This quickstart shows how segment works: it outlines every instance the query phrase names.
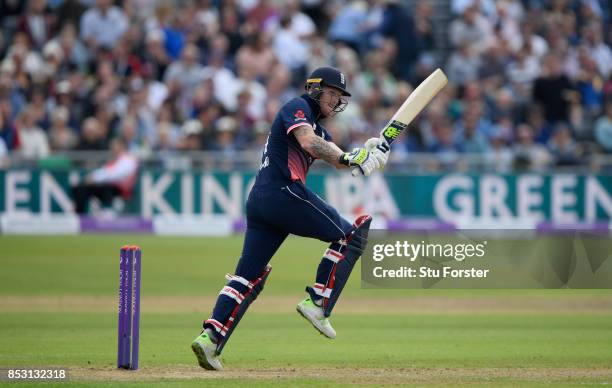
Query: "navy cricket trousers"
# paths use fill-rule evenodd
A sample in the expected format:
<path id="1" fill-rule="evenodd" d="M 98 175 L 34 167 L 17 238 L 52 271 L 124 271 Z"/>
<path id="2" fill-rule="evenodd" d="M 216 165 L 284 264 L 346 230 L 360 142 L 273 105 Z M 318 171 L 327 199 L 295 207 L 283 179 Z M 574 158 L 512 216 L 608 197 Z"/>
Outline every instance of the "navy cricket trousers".
<path id="1" fill-rule="evenodd" d="M 325 202 L 300 182 L 294 182 L 286 186 L 265 188 L 254 187 L 250 194 L 246 204 L 247 228 L 241 257 L 234 274 L 250 281 L 257 279 L 263 272 L 270 260 L 289 234 L 313 238 L 323 241 L 333 243 L 345 238 L 352 230 L 352 224 L 340 216 L 336 210 Z M 216 304 L 211 318 L 219 322 L 226 322 L 236 304 L 231 298 L 220 295 Z M 326 279 L 332 266 L 321 263 L 317 272 L 317 279 Z M 240 288 L 240 284 L 235 285 Z"/>
<path id="2" fill-rule="evenodd" d="M 289 234 L 316 239 L 327 242 L 335 242 L 347 236 L 352 231 L 352 224 L 339 215 L 337 211 L 300 182 L 295 182 L 280 188 L 253 188 L 246 203 L 247 227 L 242 254 L 236 269 L 236 274 L 250 280 L 256 278 L 261 275 L 271 258 Z"/>

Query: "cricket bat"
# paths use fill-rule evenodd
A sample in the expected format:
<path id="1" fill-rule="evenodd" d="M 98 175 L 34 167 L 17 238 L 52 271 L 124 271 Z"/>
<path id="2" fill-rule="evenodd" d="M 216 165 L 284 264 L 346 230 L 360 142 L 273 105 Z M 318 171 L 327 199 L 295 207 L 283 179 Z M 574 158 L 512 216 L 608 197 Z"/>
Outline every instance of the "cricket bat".
<path id="1" fill-rule="evenodd" d="M 405 130 L 414 119 L 448 82 L 448 79 L 442 70 L 438 68 L 429 76 L 413 91 L 396 112 L 384 128 L 380 131 L 380 137 L 390 145 L 394 142 L 397 137 Z M 359 169 L 355 168 L 352 172 L 353 177 L 359 175 Z"/>

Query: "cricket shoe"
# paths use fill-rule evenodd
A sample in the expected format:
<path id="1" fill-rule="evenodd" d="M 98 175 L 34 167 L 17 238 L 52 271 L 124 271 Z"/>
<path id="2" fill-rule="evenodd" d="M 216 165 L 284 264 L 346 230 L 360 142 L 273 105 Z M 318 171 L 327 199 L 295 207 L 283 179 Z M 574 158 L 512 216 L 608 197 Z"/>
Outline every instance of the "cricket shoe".
<path id="1" fill-rule="evenodd" d="M 201 334 L 192 342 L 191 347 L 196 356 L 200 366 L 208 370 L 217 370 L 219 371 L 223 369 L 222 365 L 216 353 L 216 344 L 211 339 L 207 331 L 203 330 Z"/>
<path id="2" fill-rule="evenodd" d="M 336 336 L 336 332 L 333 328 L 328 318 L 324 316 L 323 309 L 315 304 L 310 298 L 307 298 L 301 302 L 297 304 L 296 308 L 297 312 L 301 315 L 307 320 L 323 335 L 333 340 Z"/>

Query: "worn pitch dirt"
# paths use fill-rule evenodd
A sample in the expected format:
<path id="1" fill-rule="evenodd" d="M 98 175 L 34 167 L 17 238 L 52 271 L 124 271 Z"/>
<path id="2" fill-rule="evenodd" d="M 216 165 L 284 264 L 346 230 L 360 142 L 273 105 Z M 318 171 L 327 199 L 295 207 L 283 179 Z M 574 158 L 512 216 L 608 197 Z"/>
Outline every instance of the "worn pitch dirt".
<path id="1" fill-rule="evenodd" d="M 596 313 L 609 314 L 612 310 L 612 298 L 587 296 L 583 297 L 535 298 L 531 297 L 455 298 L 428 296 L 417 296 L 382 300 L 378 298 L 347 298 L 340 300 L 335 310 L 335 314 L 467 314 L 483 314 L 498 313 L 502 314 L 541 313 L 559 314 Z M 103 297 L 72 295 L 57 296 L 0 296 L 0 312 L 63 312 L 68 311 L 91 312 L 111 312 L 116 310 L 117 301 L 116 297 Z M 210 297 L 180 296 L 156 296 L 154 297 L 141 297 L 141 313 L 150 313 L 200 312 L 208 315 L 216 299 Z M 262 296 L 252 307 L 251 313 L 282 313 L 293 312 L 295 305 L 305 296 L 297 294 L 293 296 Z"/>
<path id="2" fill-rule="evenodd" d="M 612 368 L 602 369 L 520 368 L 378 368 L 374 369 L 362 368 L 289 368 L 251 369 L 229 368 L 221 372 L 207 371 L 197 367 L 187 366 L 177 366 L 172 368 L 146 367 L 136 371 L 125 371 L 112 368 L 78 368 L 70 370 L 70 378 L 76 380 L 125 381 L 139 381 L 173 379 L 262 379 L 320 379 L 343 383 L 394 384 L 427 383 L 425 384 L 450 382 L 459 380 L 463 381 L 512 380 L 546 383 L 576 381 L 592 379 L 609 379 L 612 383 Z"/>

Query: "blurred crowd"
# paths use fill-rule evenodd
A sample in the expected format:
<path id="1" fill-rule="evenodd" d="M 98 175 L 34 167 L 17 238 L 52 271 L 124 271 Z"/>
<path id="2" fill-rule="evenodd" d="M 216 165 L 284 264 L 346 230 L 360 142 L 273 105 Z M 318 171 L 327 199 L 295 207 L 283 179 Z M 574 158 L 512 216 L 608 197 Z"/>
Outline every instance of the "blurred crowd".
<path id="1" fill-rule="evenodd" d="M 378 133 L 411 90 L 438 66 L 444 69 L 451 82 L 393 149 L 394 158 L 400 161 L 417 152 L 435 153 L 439 165 L 453 165 L 461 155 L 479 154 L 500 172 L 514 168 L 543 169 L 557 165 L 580 165 L 595 153 L 612 153 L 612 57 L 609 1 L 597 0 L 448 0 L 449 22 L 440 22 L 440 1 L 248 0 L 0 0 L 0 161 L 12 152 L 23 158 L 37 160 L 65 150 L 107 150 L 116 137 L 140 155 L 176 155 L 186 151 L 213 150 L 230 159 L 245 150 L 260 150 L 265 142 L 271 121 L 282 104 L 302 92 L 306 75 L 318 66 L 333 65 L 344 71 L 353 96 L 346 110 L 326 123 L 336 142 L 347 149 Z"/>
<path id="2" fill-rule="evenodd" d="M 454 87 L 438 110 L 430 112 L 430 123 L 434 134 L 433 149 L 452 155 L 458 152 L 485 153 L 490 163 L 500 170 L 529 168 L 537 170 L 552 166 L 571 166 L 585 163 L 590 156 L 597 153 L 612 153 L 612 64 L 610 16 L 610 2 L 594 0 L 531 0 L 527 1 L 507 0 L 451 0 L 451 10 L 455 16 L 449 27 L 448 36 L 453 49 L 445 68 Z M 448 116 L 452 121 L 444 122 Z"/>

